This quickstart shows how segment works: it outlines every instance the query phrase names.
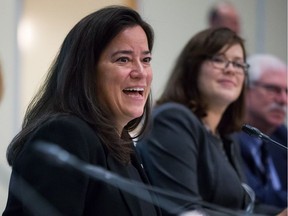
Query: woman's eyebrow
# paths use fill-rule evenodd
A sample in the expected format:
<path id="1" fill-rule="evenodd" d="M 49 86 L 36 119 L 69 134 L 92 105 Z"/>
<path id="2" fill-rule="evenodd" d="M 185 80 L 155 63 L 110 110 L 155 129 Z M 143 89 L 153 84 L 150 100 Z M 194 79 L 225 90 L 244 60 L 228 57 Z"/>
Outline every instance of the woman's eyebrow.
<path id="1" fill-rule="evenodd" d="M 112 58 L 113 57 L 119 54 L 129 54 L 130 55 L 134 52 L 131 50 L 119 50 L 115 52 L 112 54 Z M 145 55 L 151 54 L 151 51 L 147 50 L 148 51 L 143 51 L 142 54 Z"/>

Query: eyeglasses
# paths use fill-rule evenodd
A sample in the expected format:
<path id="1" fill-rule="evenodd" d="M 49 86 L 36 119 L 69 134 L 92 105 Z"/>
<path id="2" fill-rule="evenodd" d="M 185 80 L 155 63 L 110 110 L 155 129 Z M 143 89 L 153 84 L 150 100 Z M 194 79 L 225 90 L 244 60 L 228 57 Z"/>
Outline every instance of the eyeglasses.
<path id="1" fill-rule="evenodd" d="M 260 82 L 253 82 L 252 85 L 258 86 L 264 88 L 267 92 L 267 93 L 275 95 L 282 95 L 280 94 L 284 91 L 285 94 L 287 95 L 288 90 L 286 86 L 286 89 L 285 87 L 281 87 L 273 84 L 264 83 Z"/>
<path id="2" fill-rule="evenodd" d="M 231 61 L 227 60 L 224 56 L 213 56 L 209 58 L 215 68 L 224 69 L 228 67 L 231 62 L 232 65 L 234 70 L 237 74 L 246 75 L 247 71 L 249 67 L 249 65 L 247 63 L 243 62 Z"/>

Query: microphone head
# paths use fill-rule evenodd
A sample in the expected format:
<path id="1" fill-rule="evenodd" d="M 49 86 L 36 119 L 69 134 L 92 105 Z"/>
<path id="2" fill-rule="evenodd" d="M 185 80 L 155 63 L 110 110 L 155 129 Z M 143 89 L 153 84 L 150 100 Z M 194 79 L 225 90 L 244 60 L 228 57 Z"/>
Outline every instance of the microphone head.
<path id="1" fill-rule="evenodd" d="M 258 129 L 249 125 L 245 124 L 242 127 L 242 131 L 246 133 L 251 136 L 254 136 L 262 140 L 263 141 L 267 142 L 271 142 L 280 146 L 286 149 L 287 150 L 288 148 L 285 146 L 279 143 L 272 139 L 267 135 L 263 133 Z"/>
<path id="2" fill-rule="evenodd" d="M 247 124 L 244 124 L 242 127 L 242 131 L 246 133 L 251 136 L 255 136 L 258 137 L 262 134 L 258 129 Z"/>

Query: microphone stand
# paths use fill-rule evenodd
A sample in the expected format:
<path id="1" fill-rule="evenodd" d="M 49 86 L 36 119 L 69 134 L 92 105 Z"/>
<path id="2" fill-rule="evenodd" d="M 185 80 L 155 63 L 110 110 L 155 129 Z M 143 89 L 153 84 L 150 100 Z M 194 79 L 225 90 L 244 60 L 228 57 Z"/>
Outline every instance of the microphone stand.
<path id="1" fill-rule="evenodd" d="M 253 136 L 259 138 L 264 141 L 268 142 L 272 142 L 272 143 L 282 147 L 283 148 L 287 150 L 288 148 L 282 144 L 279 143 L 272 139 L 267 135 L 263 133 L 258 129 L 247 124 L 244 124 L 242 127 L 242 131 L 246 133 L 251 136 Z"/>
<path id="2" fill-rule="evenodd" d="M 137 197 L 160 207 L 164 209 L 168 212 L 175 215 L 180 213 L 180 216 L 186 215 L 201 216 L 205 215 L 195 207 L 195 210 L 188 211 L 166 198 L 163 198 L 162 196 L 171 197 L 175 199 L 183 200 L 187 202 L 192 202 L 193 204 L 223 213 L 223 216 L 227 215 L 232 216 L 241 216 L 245 215 L 262 216 L 259 214 L 251 214 L 247 212 L 241 211 L 235 211 L 209 203 L 194 199 L 188 196 L 184 195 L 174 192 L 165 190 L 152 186 L 146 185 L 140 182 L 133 180 L 128 180 L 105 169 L 99 166 L 91 165 L 80 160 L 76 157 L 68 152 L 57 145 L 42 141 L 39 141 L 35 146 L 36 150 L 41 153 L 45 156 L 44 158 L 55 164 L 62 165 L 67 165 L 87 175 L 97 180 L 99 180 L 118 188 L 133 195 Z M 146 193 L 141 193 L 141 191 L 149 191 L 154 196 L 155 202 L 152 201 L 150 196 Z M 159 195 L 161 195 L 160 199 Z"/>

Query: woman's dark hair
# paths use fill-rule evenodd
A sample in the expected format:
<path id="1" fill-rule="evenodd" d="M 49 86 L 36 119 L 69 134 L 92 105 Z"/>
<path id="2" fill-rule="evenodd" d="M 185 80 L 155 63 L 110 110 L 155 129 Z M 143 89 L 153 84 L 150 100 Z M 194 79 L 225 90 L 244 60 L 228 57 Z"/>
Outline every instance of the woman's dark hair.
<path id="1" fill-rule="evenodd" d="M 201 97 L 198 86 L 198 79 L 201 65 L 210 57 L 216 54 L 225 47 L 228 48 L 238 43 L 242 48 L 244 55 L 244 61 L 246 61 L 246 53 L 243 39 L 239 37 L 236 33 L 227 28 L 210 29 L 210 28 L 200 32 L 190 39 L 180 54 L 162 95 L 156 103 L 158 105 L 168 102 L 178 102 L 190 108 L 199 119 L 206 115 L 207 108 L 205 99 Z M 239 98 L 228 106 L 219 124 L 218 129 L 221 135 L 228 134 L 240 129 L 243 122 L 245 102 L 244 95 L 245 89 L 243 85 Z"/>
<path id="2" fill-rule="evenodd" d="M 136 137 L 141 136 L 147 126 L 147 115 L 150 111 L 151 107 L 151 96 L 150 94 L 145 105 L 144 112 L 142 116 L 131 121 L 126 125 L 122 133 L 122 138 L 120 139 L 114 126 L 116 125 L 108 111 L 103 106 L 97 97 L 98 94 L 96 84 L 96 69 L 100 56 L 109 43 L 122 31 L 130 27 L 139 26 L 143 29 L 146 34 L 149 48 L 152 52 L 154 37 L 153 30 L 149 24 L 144 21 L 136 11 L 124 6 L 110 6 L 99 10 L 85 17 L 77 23 L 67 35 L 49 71 L 45 82 L 29 105 L 22 125 L 22 129 L 12 141 L 7 150 L 7 160 L 11 166 L 30 135 L 33 131 L 47 120 L 58 115 L 67 114 L 75 115 L 88 123 L 93 128 L 99 132 L 100 138 L 115 158 L 124 163 L 130 162 L 131 146 L 131 139 L 128 133 L 136 128 L 143 120 L 143 127 Z"/>

